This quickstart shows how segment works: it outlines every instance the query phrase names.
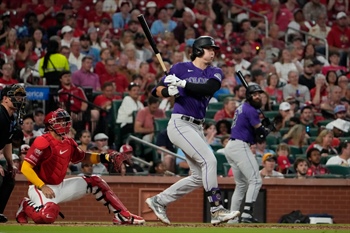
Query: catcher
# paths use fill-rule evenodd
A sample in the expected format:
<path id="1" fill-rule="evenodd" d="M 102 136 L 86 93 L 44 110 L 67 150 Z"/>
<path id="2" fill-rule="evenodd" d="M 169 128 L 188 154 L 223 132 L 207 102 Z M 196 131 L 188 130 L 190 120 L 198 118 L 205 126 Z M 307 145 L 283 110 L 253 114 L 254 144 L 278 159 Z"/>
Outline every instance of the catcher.
<path id="1" fill-rule="evenodd" d="M 71 116 L 64 110 L 60 108 L 49 113 L 45 118 L 45 129 L 46 133 L 39 137 L 37 137 L 27 153 L 22 166 L 21 171 L 32 184 L 29 186 L 28 193 L 29 198 L 24 198 L 20 203 L 19 208 L 16 214 L 16 219 L 18 223 L 28 223 L 27 217 L 31 218 L 36 224 L 47 224 L 55 222 L 60 212 L 59 202 L 60 203 L 76 200 L 82 197 L 87 193 L 91 193 L 95 195 L 97 201 L 106 206 L 114 215 L 113 220 L 113 224 L 142 224 L 146 221 L 142 218 L 129 212 L 119 199 L 113 192 L 105 181 L 98 176 L 86 176 L 64 179 L 69 162 L 75 163 L 82 162 L 89 162 L 94 164 L 99 162 L 106 163 L 114 163 L 115 169 L 119 171 L 123 163 L 131 164 L 131 158 L 126 154 L 117 152 L 113 152 L 109 154 L 101 153 L 83 152 L 74 140 L 66 136 L 70 130 L 71 126 Z"/>

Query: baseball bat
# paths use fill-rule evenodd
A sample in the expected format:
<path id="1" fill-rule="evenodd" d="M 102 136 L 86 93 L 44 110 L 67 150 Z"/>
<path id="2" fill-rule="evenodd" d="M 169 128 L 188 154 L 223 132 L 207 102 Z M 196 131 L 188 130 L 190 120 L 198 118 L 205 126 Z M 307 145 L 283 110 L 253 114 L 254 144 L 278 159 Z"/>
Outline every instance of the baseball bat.
<path id="1" fill-rule="evenodd" d="M 151 46 L 160 64 L 165 75 L 168 75 L 168 72 L 166 68 L 163 60 L 159 51 L 157 47 L 154 39 L 152 35 L 148 25 L 145 19 L 143 14 L 141 14 L 137 17 L 140 23 L 145 35 Z"/>
<path id="2" fill-rule="evenodd" d="M 236 73 L 243 86 L 247 89 L 245 90 L 248 90 L 248 84 L 243 75 L 241 71 L 237 71 Z M 261 109 L 259 109 L 260 113 L 262 114 L 265 119 L 266 117 Z"/>

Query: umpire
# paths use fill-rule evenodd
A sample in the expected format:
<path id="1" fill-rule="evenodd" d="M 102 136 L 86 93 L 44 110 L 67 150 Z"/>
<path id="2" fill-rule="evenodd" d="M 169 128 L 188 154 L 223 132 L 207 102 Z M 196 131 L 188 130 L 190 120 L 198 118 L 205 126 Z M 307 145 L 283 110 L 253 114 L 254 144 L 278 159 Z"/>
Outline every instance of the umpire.
<path id="1" fill-rule="evenodd" d="M 15 183 L 15 176 L 17 172 L 17 168 L 13 165 L 12 156 L 12 143 L 13 135 L 16 134 L 16 131 L 20 131 L 19 126 L 21 123 L 21 118 L 24 114 L 26 95 L 25 89 L 21 85 L 17 84 L 12 84 L 14 85 L 7 86 L 1 91 L 0 118 L 0 127 L 1 131 L 0 136 L 0 150 L 3 150 L 3 154 L 6 160 L 0 166 L 0 223 L 7 222 L 7 218 L 3 215 L 6 205 L 14 187 Z"/>

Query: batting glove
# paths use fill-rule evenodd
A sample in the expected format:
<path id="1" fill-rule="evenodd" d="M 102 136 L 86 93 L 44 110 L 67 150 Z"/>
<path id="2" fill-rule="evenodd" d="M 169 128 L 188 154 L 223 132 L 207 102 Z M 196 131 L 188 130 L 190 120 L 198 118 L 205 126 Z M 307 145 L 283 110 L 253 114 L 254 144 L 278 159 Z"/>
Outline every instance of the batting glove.
<path id="1" fill-rule="evenodd" d="M 169 86 L 168 88 L 168 92 L 170 96 L 177 96 L 179 94 L 179 90 L 178 90 L 177 86 Z"/>
<path id="2" fill-rule="evenodd" d="M 169 86 L 176 86 L 184 88 L 186 85 L 186 80 L 182 80 L 177 77 L 174 75 L 169 75 L 165 77 L 164 83 L 167 84 Z"/>

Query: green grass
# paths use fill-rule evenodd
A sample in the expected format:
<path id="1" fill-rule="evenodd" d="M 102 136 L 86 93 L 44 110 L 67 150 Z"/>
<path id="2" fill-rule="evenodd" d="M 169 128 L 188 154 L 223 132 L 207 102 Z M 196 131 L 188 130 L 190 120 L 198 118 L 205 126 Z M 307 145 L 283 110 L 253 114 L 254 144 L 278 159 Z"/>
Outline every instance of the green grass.
<path id="1" fill-rule="evenodd" d="M 215 227 L 209 224 L 205 224 L 201 223 L 197 224 L 174 224 L 167 226 L 157 223 L 148 223 L 144 226 L 112 226 L 108 224 L 104 225 L 100 223 L 95 224 L 91 223 L 78 223 L 76 224 L 60 223 L 49 225 L 35 225 L 33 224 L 21 225 L 11 223 L 7 224 L 0 224 L 0 233 L 77 233 L 113 233 L 117 232 L 124 233 L 188 233 L 186 232 L 195 233 L 230 233 L 234 232 L 239 233 L 287 233 L 291 232 L 306 233 L 349 233 L 350 225 L 305 225 L 294 224 L 290 225 L 274 224 L 263 224 L 247 225 L 237 224 L 229 225 L 225 224 Z M 83 226 L 84 224 L 88 224 L 88 226 Z"/>

